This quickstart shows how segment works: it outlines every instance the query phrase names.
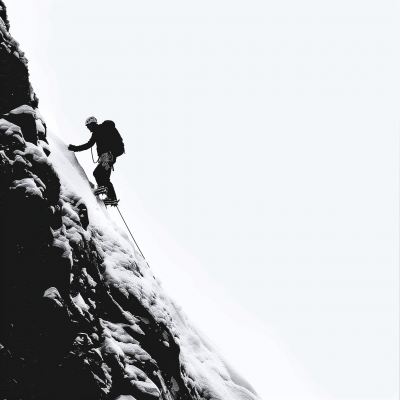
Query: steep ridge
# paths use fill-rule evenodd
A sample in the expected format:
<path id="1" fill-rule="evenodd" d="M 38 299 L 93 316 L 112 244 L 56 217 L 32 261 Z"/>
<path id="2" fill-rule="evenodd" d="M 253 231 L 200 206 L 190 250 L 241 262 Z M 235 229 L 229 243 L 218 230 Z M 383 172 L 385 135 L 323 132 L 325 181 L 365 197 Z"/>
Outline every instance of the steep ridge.
<path id="1" fill-rule="evenodd" d="M 17 42 L 11 37 L 4 3 L 0 0 L 0 231 L 0 252 L 2 259 L 0 270 L 0 399 L 138 399 L 188 400 L 193 399 L 258 399 L 257 395 L 248 383 L 239 378 L 190 323 L 184 314 L 167 295 L 154 277 L 149 267 L 125 233 L 111 221 L 103 204 L 92 193 L 92 186 L 74 156 L 60 139 L 49 131 L 38 107 L 38 100 L 29 82 L 28 63 Z"/>

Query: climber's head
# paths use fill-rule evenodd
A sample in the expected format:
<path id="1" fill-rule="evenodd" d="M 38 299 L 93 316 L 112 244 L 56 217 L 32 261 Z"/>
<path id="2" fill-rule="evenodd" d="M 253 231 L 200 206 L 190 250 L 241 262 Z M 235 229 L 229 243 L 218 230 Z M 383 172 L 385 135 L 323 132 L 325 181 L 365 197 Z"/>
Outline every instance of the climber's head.
<path id="1" fill-rule="evenodd" d="M 85 122 L 86 127 L 87 127 L 92 133 L 95 128 L 96 127 L 98 126 L 96 118 L 92 116 L 92 117 L 87 118 L 87 120 Z"/>

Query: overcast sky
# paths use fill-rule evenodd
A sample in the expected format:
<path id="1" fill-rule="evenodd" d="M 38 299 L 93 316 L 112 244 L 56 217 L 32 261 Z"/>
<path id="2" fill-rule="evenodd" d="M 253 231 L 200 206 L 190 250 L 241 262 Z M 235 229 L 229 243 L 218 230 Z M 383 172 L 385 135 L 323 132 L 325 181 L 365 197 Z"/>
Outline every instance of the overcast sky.
<path id="1" fill-rule="evenodd" d="M 67 143 L 82 144 L 91 137 L 83 122 L 90 116 L 114 120 L 126 143 L 126 154 L 118 160 L 113 177 L 121 210 L 149 264 L 172 296 L 265 399 L 398 399 L 398 363 L 399 123 L 400 90 L 399 1 L 314 0 L 252 1 L 171 1 L 7 0 L 12 33 L 27 55 L 32 81 L 49 127 Z M 77 155 L 91 180 L 94 167 L 89 151 Z M 118 212 L 111 210 L 110 215 L 120 224 Z"/>

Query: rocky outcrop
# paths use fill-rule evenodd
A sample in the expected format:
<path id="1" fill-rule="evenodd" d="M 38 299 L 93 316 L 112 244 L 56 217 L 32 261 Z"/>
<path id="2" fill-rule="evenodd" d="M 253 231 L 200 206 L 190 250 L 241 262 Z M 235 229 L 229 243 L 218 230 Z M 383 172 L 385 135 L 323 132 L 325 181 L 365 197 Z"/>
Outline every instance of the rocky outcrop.
<path id="1" fill-rule="evenodd" d="M 200 354 L 196 362 L 211 364 L 212 374 L 238 390 L 223 366 L 210 352 L 206 354 L 205 348 L 154 278 L 145 260 L 135 250 L 131 242 L 106 216 L 104 205 L 92 195 L 89 182 L 72 155 L 67 154 L 65 145 L 55 137 L 50 140 L 45 122 L 39 111 L 37 98 L 29 82 L 28 61 L 10 34 L 4 3 L 0 1 L 0 252 L 0 391 L 1 399 L 50 399 L 54 400 L 107 399 L 167 400 L 211 398 L 257 398 L 250 390 L 242 388 L 244 395 L 240 397 L 219 396 L 206 380 L 198 380 L 189 353 L 182 355 L 182 340 Z M 177 324 L 192 332 L 183 338 L 178 331 Z"/>
<path id="2" fill-rule="evenodd" d="M 45 123 L 37 108 L 37 100 L 29 83 L 27 62 L 18 44 L 8 32 L 8 25 L 0 18 L 0 93 L 0 151 L 1 165 L 0 210 L 1 232 L 0 241 L 2 260 L 0 273 L 1 363 L 0 386 L 3 398 L 56 399 L 89 399 L 116 398 L 121 395 L 130 395 L 137 399 L 187 399 L 196 397 L 195 392 L 185 385 L 179 361 L 179 346 L 166 321 L 160 321 L 135 293 L 123 290 L 118 284 L 104 278 L 104 257 L 95 240 L 85 231 L 89 223 L 86 207 L 82 200 L 65 191 L 48 157 L 51 151 L 47 143 Z M 140 266 L 132 259 L 126 267 L 140 281 L 143 277 Z M 3 16 L 6 8 L 1 4 Z"/>

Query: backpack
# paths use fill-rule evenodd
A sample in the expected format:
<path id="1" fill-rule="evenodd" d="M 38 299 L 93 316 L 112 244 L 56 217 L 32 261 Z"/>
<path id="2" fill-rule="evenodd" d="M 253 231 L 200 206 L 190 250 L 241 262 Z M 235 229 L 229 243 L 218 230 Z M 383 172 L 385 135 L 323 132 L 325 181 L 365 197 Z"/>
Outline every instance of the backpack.
<path id="1" fill-rule="evenodd" d="M 125 148 L 123 140 L 120 134 L 116 128 L 114 122 L 109 120 L 105 120 L 101 125 L 104 127 L 107 132 L 107 137 L 109 137 L 109 148 L 115 157 L 118 157 L 125 153 Z"/>

